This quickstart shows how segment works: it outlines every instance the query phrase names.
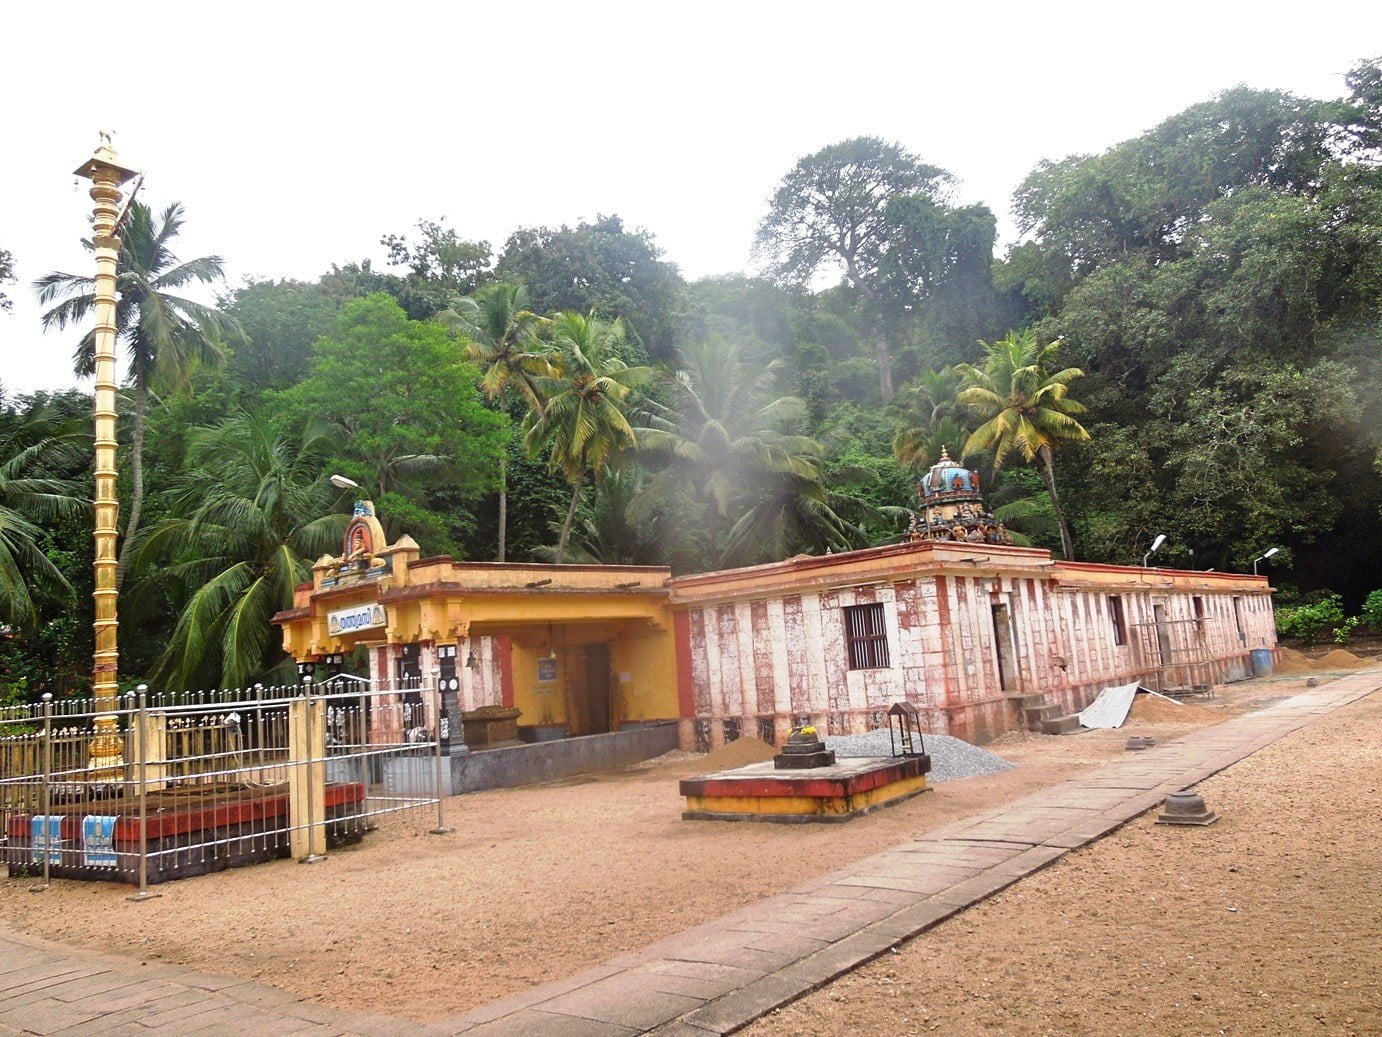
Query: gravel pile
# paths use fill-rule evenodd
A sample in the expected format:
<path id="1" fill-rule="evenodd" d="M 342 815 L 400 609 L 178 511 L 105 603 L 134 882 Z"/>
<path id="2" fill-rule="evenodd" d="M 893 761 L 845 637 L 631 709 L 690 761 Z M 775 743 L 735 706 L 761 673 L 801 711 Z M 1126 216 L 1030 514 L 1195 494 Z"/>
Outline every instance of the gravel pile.
<path id="1" fill-rule="evenodd" d="M 993 753 L 949 735 L 927 733 L 923 737 L 926 752 L 931 756 L 932 768 L 927 778 L 934 782 L 991 774 L 1014 769 L 1015 765 Z M 843 736 L 825 736 L 823 740 L 828 748 L 834 750 L 838 758 L 861 757 L 884 757 L 892 755 L 892 746 L 888 729 L 884 728 L 865 733 Z"/>

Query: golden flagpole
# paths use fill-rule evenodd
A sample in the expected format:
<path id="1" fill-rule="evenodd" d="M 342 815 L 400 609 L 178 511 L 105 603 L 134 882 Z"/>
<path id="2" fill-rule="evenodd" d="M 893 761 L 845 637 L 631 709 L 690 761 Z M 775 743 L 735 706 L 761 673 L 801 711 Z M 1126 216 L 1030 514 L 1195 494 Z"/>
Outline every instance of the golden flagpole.
<path id="1" fill-rule="evenodd" d="M 121 186 L 137 174 L 117 163 L 108 132 L 101 132 L 101 142 L 91 158 L 75 171 L 76 175 L 91 180 L 93 243 L 96 260 L 94 345 L 95 349 L 94 425 L 95 466 L 94 519 L 94 628 L 93 691 L 97 713 L 89 763 L 92 774 L 118 780 L 123 770 L 123 746 L 114 712 L 118 704 L 117 536 L 118 507 L 116 453 L 116 281 L 120 242 L 117 224 L 120 217 Z"/>

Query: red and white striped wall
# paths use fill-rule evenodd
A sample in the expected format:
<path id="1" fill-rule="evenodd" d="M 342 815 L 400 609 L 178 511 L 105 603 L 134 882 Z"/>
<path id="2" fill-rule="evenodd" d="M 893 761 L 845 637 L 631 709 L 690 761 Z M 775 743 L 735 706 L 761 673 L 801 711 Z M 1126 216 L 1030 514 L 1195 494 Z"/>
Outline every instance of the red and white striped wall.
<path id="1" fill-rule="evenodd" d="M 780 742 L 792 725 L 810 723 L 825 733 L 850 733 L 883 726 L 885 709 L 901 700 L 917 707 L 927 728 L 985 742 L 1024 721 L 1016 696 L 1041 693 L 1065 712 L 1081 709 L 1106 686 L 1145 678 L 1153 669 L 1143 645 L 1158 617 L 1188 637 L 1194 653 L 1182 679 L 1208 684 L 1247 676 L 1249 651 L 1276 645 L 1271 600 L 1264 587 L 1181 588 L 1171 581 L 1125 577 L 1150 571 L 1099 567 L 1103 584 L 1082 587 L 1069 579 L 988 573 L 923 575 L 869 584 L 689 605 L 676 617 L 684 747 L 715 746 L 747 733 Z M 851 605 L 882 604 L 890 659 L 886 668 L 850 669 L 843 609 Z M 1001 680 L 995 610 L 1006 605 L 1015 649 L 1006 688 Z M 1114 593 L 1121 598 L 1127 637 L 1119 645 L 1108 602 Z"/>

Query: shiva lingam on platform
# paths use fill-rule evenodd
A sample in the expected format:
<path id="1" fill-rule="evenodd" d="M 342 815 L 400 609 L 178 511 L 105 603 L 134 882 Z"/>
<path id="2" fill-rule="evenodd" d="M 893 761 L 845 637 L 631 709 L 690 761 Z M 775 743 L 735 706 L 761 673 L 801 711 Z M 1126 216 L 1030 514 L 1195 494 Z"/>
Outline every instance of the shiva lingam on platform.
<path id="1" fill-rule="evenodd" d="M 781 752 L 773 757 L 774 770 L 801 769 L 832 766 L 836 761 L 834 751 L 827 749 L 814 727 L 808 726 L 793 730 L 783 746 Z"/>
<path id="2" fill-rule="evenodd" d="M 681 780 L 678 789 L 686 799 L 685 820 L 741 820 L 782 823 L 842 822 L 918 795 L 927 790 L 926 775 L 932 766 L 917 729 L 907 728 L 902 751 L 887 757 L 847 757 L 837 762 L 835 750 L 827 749 L 814 726 L 795 728 L 771 760 Z M 915 709 L 910 709 L 911 722 L 915 724 Z"/>

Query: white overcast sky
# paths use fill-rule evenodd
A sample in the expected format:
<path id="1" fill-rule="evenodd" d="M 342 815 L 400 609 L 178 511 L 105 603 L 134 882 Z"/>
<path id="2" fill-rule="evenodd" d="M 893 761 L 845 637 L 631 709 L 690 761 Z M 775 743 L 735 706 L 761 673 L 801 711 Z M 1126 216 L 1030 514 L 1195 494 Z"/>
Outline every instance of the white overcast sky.
<path id="1" fill-rule="evenodd" d="M 334 263 L 382 255 L 379 236 L 443 215 L 464 234 L 499 245 L 518 225 L 555 224 L 612 212 L 650 230 L 688 278 L 749 268 L 752 235 L 772 187 L 798 158 L 836 140 L 865 133 L 893 139 L 958 176 L 962 201 L 985 201 L 999 213 L 1005 233 L 1010 192 L 1038 160 L 1103 149 L 1236 82 L 1323 97 L 1343 94 L 1342 74 L 1357 60 L 1382 51 L 1382 4 L 1369 2 L 1072 4 L 809 2 L 473 3 L 108 3 L 19 1 L 0 12 L 0 242 L 17 260 L 14 313 L 0 316 L 0 382 L 11 393 L 73 385 L 69 357 L 75 335 L 43 335 L 29 283 L 49 269 L 92 272 L 80 243 L 90 204 L 69 173 L 94 149 L 97 129 L 112 128 L 121 161 L 147 172 L 143 201 L 183 201 L 188 218 L 180 255 L 222 254 L 232 283 L 263 276 L 313 278 Z"/>

